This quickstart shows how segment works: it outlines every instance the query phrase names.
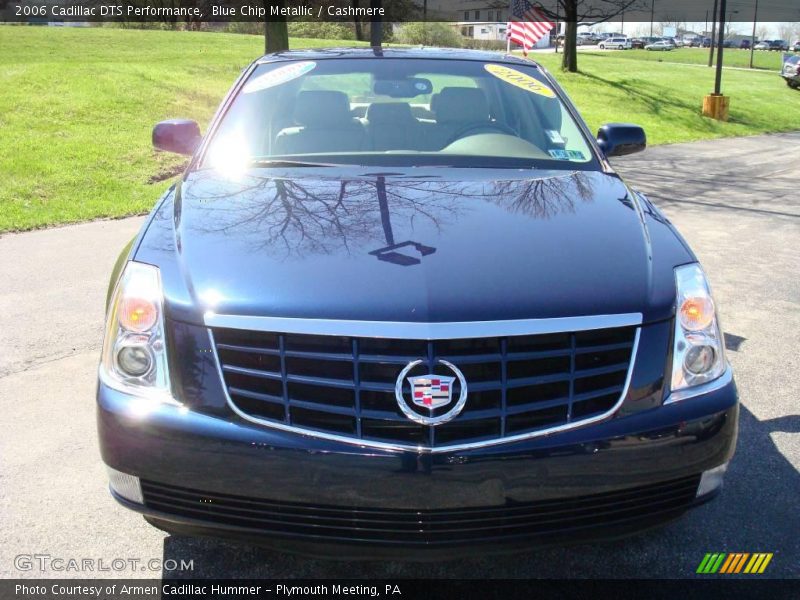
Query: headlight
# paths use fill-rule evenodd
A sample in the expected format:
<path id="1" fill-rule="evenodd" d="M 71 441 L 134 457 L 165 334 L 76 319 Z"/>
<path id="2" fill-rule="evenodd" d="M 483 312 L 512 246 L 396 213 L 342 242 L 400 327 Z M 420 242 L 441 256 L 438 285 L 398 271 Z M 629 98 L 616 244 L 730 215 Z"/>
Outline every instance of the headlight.
<path id="1" fill-rule="evenodd" d="M 163 313 L 163 295 L 158 267 L 130 261 L 126 266 L 112 298 L 107 317 L 106 330 L 100 369 L 101 379 L 110 387 L 128 393 L 174 403 L 170 391 Z"/>
<path id="2" fill-rule="evenodd" d="M 714 380 L 723 374 L 725 370 L 724 343 L 715 311 L 715 307 L 707 281 L 699 264 L 693 264 L 675 268 L 677 296 L 671 387 L 672 391 L 682 390 Z"/>

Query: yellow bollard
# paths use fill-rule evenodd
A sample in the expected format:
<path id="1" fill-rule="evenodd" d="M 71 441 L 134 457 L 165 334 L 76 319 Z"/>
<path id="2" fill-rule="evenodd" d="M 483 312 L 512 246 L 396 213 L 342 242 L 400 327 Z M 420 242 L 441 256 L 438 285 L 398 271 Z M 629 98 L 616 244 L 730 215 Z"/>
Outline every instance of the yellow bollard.
<path id="1" fill-rule="evenodd" d="M 704 97 L 702 111 L 703 116 L 709 117 L 718 120 L 727 121 L 729 116 L 729 110 L 730 98 L 723 95 L 710 94 Z"/>

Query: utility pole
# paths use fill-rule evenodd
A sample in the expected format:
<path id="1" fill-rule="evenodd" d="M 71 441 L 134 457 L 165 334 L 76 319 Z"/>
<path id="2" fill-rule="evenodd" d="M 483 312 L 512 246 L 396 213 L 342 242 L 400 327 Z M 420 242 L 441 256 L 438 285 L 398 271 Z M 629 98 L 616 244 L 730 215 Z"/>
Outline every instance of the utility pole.
<path id="1" fill-rule="evenodd" d="M 754 54 L 755 39 L 757 22 L 758 8 L 758 0 L 755 0 L 755 5 L 753 21 L 753 26 L 751 39 L 749 67 L 752 69 L 753 68 Z"/>
<path id="2" fill-rule="evenodd" d="M 555 48 L 555 53 L 558 54 L 558 40 L 560 28 L 559 23 L 559 3 L 556 3 L 556 7 L 555 28 L 556 35 Z"/>
<path id="3" fill-rule="evenodd" d="M 651 10 L 650 31 L 650 36 L 652 39 L 653 35 L 654 17 L 654 8 L 655 0 L 651 0 Z"/>
<path id="4" fill-rule="evenodd" d="M 717 62 L 715 80 L 715 95 L 721 95 L 721 82 L 723 62 L 723 47 L 725 22 L 726 0 L 720 0 L 720 21 L 718 35 Z"/>
<path id="5" fill-rule="evenodd" d="M 715 38 L 718 9 L 718 0 L 714 0 L 713 10 L 712 17 L 712 27 L 710 39 L 710 46 L 708 63 L 708 67 L 711 67 L 713 63 L 714 55 Z"/>

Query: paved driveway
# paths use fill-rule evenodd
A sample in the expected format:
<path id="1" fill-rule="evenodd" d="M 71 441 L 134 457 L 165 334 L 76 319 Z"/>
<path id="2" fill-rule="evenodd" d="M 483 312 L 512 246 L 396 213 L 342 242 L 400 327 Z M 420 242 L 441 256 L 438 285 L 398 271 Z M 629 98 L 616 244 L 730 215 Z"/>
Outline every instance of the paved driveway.
<path id="1" fill-rule="evenodd" d="M 433 564 L 367 563 L 359 565 L 311 560 L 210 540 L 169 537 L 146 525 L 141 518 L 116 506 L 106 494 L 104 471 L 99 461 L 94 424 L 93 387 L 100 344 L 106 279 L 117 252 L 142 222 L 140 218 L 95 223 L 0 237 L 0 407 L 3 422 L 0 453 L 0 574 L 7 577 L 41 574 L 15 570 L 14 557 L 19 554 L 46 554 L 58 558 L 193 559 L 196 576 L 323 577 L 595 577 L 606 576 L 689 577 L 706 551 L 776 552 L 768 571 L 773 576 L 800 576 L 800 474 L 800 378 L 800 198 L 800 133 L 659 147 L 618 162 L 619 169 L 663 208 L 693 246 L 708 271 L 719 304 L 743 404 L 739 445 L 721 497 L 667 527 L 623 542 L 541 551 L 512 557 Z M 125 569 L 115 574 L 124 576 L 149 574 Z"/>

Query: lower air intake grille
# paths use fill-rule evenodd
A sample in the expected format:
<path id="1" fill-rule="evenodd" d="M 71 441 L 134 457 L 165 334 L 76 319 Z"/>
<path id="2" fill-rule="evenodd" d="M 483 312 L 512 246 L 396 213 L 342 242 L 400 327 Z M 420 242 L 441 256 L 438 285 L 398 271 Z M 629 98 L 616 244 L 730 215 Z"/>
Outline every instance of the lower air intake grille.
<path id="1" fill-rule="evenodd" d="M 530 536 L 542 536 L 594 527 L 619 526 L 649 520 L 664 519 L 685 511 L 694 500 L 699 480 L 698 475 L 645 486 L 584 496 L 480 508 L 436 510 L 388 510 L 275 502 L 262 499 L 212 493 L 142 481 L 145 504 L 148 508 L 172 515 L 225 525 L 242 527 L 280 534 L 307 535 L 322 538 L 380 542 L 431 543 L 462 542 Z"/>
<path id="2" fill-rule="evenodd" d="M 212 329 L 220 366 L 231 402 L 244 414 L 264 422 L 360 440 L 388 443 L 400 446 L 433 448 L 496 440 L 558 426 L 580 423 L 609 411 L 620 399 L 632 364 L 636 327 L 624 327 L 540 335 L 474 338 L 435 341 L 273 333 L 218 328 Z M 406 364 L 420 360 L 415 375 L 430 374 L 445 376 L 454 374 L 441 360 L 454 364 L 463 374 L 469 392 L 462 412 L 448 423 L 432 426 L 416 423 L 402 412 L 395 396 L 395 382 Z M 461 391 L 457 378 L 452 384 L 452 403 L 432 410 L 418 409 L 426 416 L 436 417 L 449 411 Z M 410 384 L 404 379 L 402 392 L 410 397 Z"/>

